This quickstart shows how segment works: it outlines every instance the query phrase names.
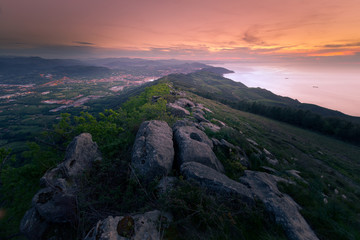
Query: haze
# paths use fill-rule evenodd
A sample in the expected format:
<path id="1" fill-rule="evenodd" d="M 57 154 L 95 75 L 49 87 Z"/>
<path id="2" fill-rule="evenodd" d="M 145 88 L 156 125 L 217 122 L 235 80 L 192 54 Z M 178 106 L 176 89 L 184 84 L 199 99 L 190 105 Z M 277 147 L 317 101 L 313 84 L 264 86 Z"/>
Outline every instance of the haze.
<path id="1" fill-rule="evenodd" d="M 232 61 L 241 64 L 251 64 L 255 66 L 268 66 L 279 65 L 305 72 L 313 72 L 320 68 L 325 73 L 327 69 L 336 69 L 348 76 L 352 72 L 351 81 L 342 78 L 343 84 L 354 89 L 359 81 L 358 72 L 360 61 L 360 2 L 356 0 L 257 0 L 253 1 L 233 0 L 216 1 L 212 0 L 135 0 L 129 1 L 109 0 L 105 1 L 91 0 L 55 0 L 51 1 L 39 0 L 2 0 L 0 4 L 0 55 L 40 56 L 51 58 L 127 57 L 135 57 L 159 59 L 171 58 L 208 61 L 227 62 Z M 342 102 L 336 109 L 360 116 L 357 105 Z M 351 92 L 350 101 L 359 101 L 360 90 Z M 320 78 L 322 86 L 327 84 L 326 78 Z M 339 85 L 335 85 L 330 91 L 339 91 Z"/>

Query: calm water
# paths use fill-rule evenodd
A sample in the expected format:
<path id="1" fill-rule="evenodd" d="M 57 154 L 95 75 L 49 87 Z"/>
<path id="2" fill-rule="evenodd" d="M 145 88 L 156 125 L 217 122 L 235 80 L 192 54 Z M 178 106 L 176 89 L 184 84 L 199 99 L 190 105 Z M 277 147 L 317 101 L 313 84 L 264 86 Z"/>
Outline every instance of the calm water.
<path id="1" fill-rule="evenodd" d="M 316 68 L 312 67 L 299 69 L 276 66 L 255 65 L 239 63 L 228 63 L 224 64 L 216 64 L 216 66 L 223 67 L 234 71 L 236 73 L 226 74 L 225 77 L 243 83 L 249 87 L 257 87 L 264 88 L 271 91 L 276 94 L 293 98 L 305 103 L 310 103 L 342 112 L 354 116 L 360 116 L 360 69 L 355 68 L 351 69 L 325 68 Z"/>

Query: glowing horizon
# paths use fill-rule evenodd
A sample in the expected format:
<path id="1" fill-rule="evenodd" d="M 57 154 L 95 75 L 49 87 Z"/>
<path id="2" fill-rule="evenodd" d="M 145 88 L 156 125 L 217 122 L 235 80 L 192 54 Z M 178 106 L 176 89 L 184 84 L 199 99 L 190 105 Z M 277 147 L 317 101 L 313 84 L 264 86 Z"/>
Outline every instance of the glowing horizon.
<path id="1" fill-rule="evenodd" d="M 47 55 L 91 56 L 100 56 L 171 57 L 185 59 L 220 59 L 275 57 L 314 57 L 357 56 L 357 62 L 360 51 L 360 17 L 358 13 L 360 2 L 356 0 L 346 0 L 341 2 L 333 0 L 299 0 L 295 1 L 281 0 L 246 1 L 232 0 L 221 1 L 207 0 L 178 0 L 174 1 L 160 0 L 147 1 L 143 0 L 127 1 L 109 0 L 105 2 L 93 0 L 80 0 L 76 1 L 66 0 L 45 1 L 41 0 L 3 0 L 0 6 L 0 54 Z"/>

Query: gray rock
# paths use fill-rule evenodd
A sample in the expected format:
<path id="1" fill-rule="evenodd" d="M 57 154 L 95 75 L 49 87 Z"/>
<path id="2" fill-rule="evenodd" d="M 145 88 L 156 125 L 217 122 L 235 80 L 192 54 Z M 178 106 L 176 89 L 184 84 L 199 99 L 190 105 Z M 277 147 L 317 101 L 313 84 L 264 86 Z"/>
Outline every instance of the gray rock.
<path id="1" fill-rule="evenodd" d="M 221 146 L 222 145 L 220 141 L 218 139 L 214 138 L 210 139 L 212 140 L 214 146 Z"/>
<path id="2" fill-rule="evenodd" d="M 290 175 L 302 182 L 306 184 L 308 184 L 308 182 L 302 178 L 299 174 L 300 174 L 300 171 L 292 169 L 293 170 L 287 170 L 286 172 Z"/>
<path id="3" fill-rule="evenodd" d="M 232 195 L 239 197 L 248 203 L 253 203 L 253 198 L 252 194 L 248 188 L 244 185 L 229 178 L 225 175 L 216 171 L 215 170 L 204 165 L 196 162 L 189 162 L 182 164 L 180 169 L 182 174 L 187 180 L 191 180 L 196 182 L 200 185 L 205 188 L 210 192 L 219 194 L 223 196 Z"/>
<path id="4" fill-rule="evenodd" d="M 193 113 L 193 117 L 200 123 L 200 122 L 204 122 L 211 123 L 206 119 L 205 118 L 202 114 L 197 113 Z"/>
<path id="5" fill-rule="evenodd" d="M 177 158 L 179 167 L 186 162 L 199 162 L 220 172 L 224 172 L 224 167 L 218 159 L 212 150 L 213 144 L 211 140 L 207 137 L 205 133 L 194 127 L 188 126 L 182 126 L 174 129 L 174 134 L 175 144 L 178 150 L 178 154 Z"/>
<path id="6" fill-rule="evenodd" d="M 258 143 L 251 139 L 247 138 L 246 139 L 247 141 L 254 146 L 258 146 Z"/>
<path id="7" fill-rule="evenodd" d="M 53 227 L 57 224 L 73 224 L 77 219 L 76 211 L 77 207 L 76 202 L 76 197 L 79 190 L 79 184 L 83 173 L 90 170 L 94 161 L 101 161 L 101 155 L 97 147 L 97 144 L 92 141 L 91 135 L 87 133 L 83 133 L 76 137 L 69 145 L 66 152 L 64 161 L 55 168 L 47 172 L 41 179 L 41 185 L 44 187 L 38 191 L 33 198 L 31 209 L 26 212 L 21 222 L 20 227 L 21 232 L 30 239 L 40 239 L 47 230 L 50 225 Z"/>
<path id="8" fill-rule="evenodd" d="M 150 181 L 157 177 L 161 177 L 168 174 L 171 171 L 174 159 L 173 136 L 172 130 L 165 121 L 153 120 L 151 121 L 146 121 L 142 123 L 137 133 L 135 142 L 133 146 L 131 165 L 135 171 L 134 173 L 139 175 L 144 181 Z"/>
<path id="9" fill-rule="evenodd" d="M 162 213 L 158 210 L 154 210 L 143 214 L 139 214 L 130 216 L 118 216 L 114 217 L 110 216 L 107 218 L 98 222 L 94 228 L 90 230 L 84 240 L 125 240 L 129 239 L 136 240 L 157 240 L 161 239 L 161 232 L 172 220 L 172 216 L 168 213 Z"/>
<path id="10" fill-rule="evenodd" d="M 211 130 L 213 132 L 218 132 L 221 128 L 218 126 L 214 124 L 209 122 L 203 122 L 205 121 L 201 122 L 200 121 L 200 126 L 204 127 L 202 128 L 207 128 Z"/>
<path id="11" fill-rule="evenodd" d="M 278 164 L 279 164 L 279 163 L 278 159 L 274 158 L 274 159 L 267 157 L 266 156 L 266 161 L 272 165 L 274 166 Z"/>
<path id="12" fill-rule="evenodd" d="M 20 226 L 20 232 L 22 232 L 27 238 L 28 239 L 33 240 L 37 240 L 42 238 L 42 237 L 49 225 L 44 219 L 42 219 L 35 208 L 31 208 L 31 209 L 27 211 L 21 221 Z"/>
<path id="13" fill-rule="evenodd" d="M 224 127 L 227 125 L 223 122 L 217 119 L 214 118 L 210 120 L 213 122 L 219 123 L 218 124 L 219 126 Z"/>
<path id="14" fill-rule="evenodd" d="M 250 167 L 250 163 L 248 157 L 247 157 L 245 152 L 239 147 L 232 144 L 223 139 L 222 138 L 220 142 L 218 139 L 212 138 L 212 139 L 214 146 L 222 148 L 227 150 L 229 154 L 230 153 L 234 153 L 230 155 L 232 159 L 240 162 L 240 164 L 247 168 Z"/>
<path id="15" fill-rule="evenodd" d="M 66 152 L 64 161 L 55 168 L 47 172 L 40 180 L 41 186 L 47 186 L 49 185 L 53 187 L 55 186 L 64 190 L 63 188 L 67 187 L 66 181 L 71 180 L 74 187 L 84 171 L 91 169 L 92 165 L 95 161 L 101 161 L 102 157 L 100 152 L 96 143 L 92 141 L 92 136 L 88 133 L 83 133 L 78 136 L 74 138 L 72 142 L 68 146 Z"/>
<path id="16" fill-rule="evenodd" d="M 272 165 L 277 165 L 279 162 L 273 154 L 267 150 L 268 149 L 263 148 L 263 153 L 265 154 L 267 162 L 271 164 Z"/>
<path id="17" fill-rule="evenodd" d="M 54 189 L 50 187 L 48 187 L 40 190 L 34 197 L 32 201 L 33 205 L 38 212 L 40 216 L 48 222 L 62 223 L 71 222 L 75 222 L 77 217 L 76 214 L 76 197 L 74 194 L 63 192 L 58 189 Z"/>
<path id="18" fill-rule="evenodd" d="M 254 196 L 263 202 L 266 210 L 274 216 L 276 222 L 283 227 L 289 239 L 294 240 L 309 240 L 318 239 L 317 237 L 308 224 L 299 212 L 300 206 L 289 196 L 280 192 L 277 187 L 277 182 L 281 181 L 290 182 L 285 179 L 262 172 L 258 172 L 246 170 L 244 176 L 240 178 L 240 182 L 248 186 Z"/>
<path id="19" fill-rule="evenodd" d="M 175 104 L 179 106 L 184 108 L 188 107 L 191 108 L 195 107 L 195 104 L 193 102 L 186 98 L 179 98 L 181 99 L 177 99 L 175 102 Z"/>
<path id="20" fill-rule="evenodd" d="M 193 113 L 197 113 L 203 115 L 205 115 L 205 112 L 199 108 L 196 107 L 195 106 L 192 110 Z"/>
<path id="21" fill-rule="evenodd" d="M 213 113 L 211 110 L 203 106 L 205 105 L 197 103 L 196 102 L 196 107 L 203 110 L 208 112 Z"/>
<path id="22" fill-rule="evenodd" d="M 169 103 L 166 105 L 168 109 L 171 113 L 172 114 L 175 116 L 180 117 L 184 117 L 191 114 L 190 113 L 187 109 L 186 109 L 174 103 Z"/>
<path id="23" fill-rule="evenodd" d="M 278 174 L 278 171 L 273 168 L 266 166 L 260 166 L 260 169 L 267 173 L 272 174 L 276 174 L 274 175 Z"/>

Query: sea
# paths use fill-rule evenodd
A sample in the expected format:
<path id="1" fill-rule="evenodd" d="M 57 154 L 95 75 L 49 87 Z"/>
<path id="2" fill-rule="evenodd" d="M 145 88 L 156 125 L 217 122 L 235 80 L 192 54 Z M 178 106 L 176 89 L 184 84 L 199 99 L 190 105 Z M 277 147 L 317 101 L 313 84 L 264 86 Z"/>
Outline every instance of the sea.
<path id="1" fill-rule="evenodd" d="M 257 87 L 266 89 L 278 95 L 285 96 L 298 100 L 303 103 L 315 104 L 323 107 L 342 112 L 349 115 L 360 117 L 360 68 L 353 67 L 353 68 L 317 66 L 299 67 L 290 67 L 277 65 L 246 63 L 226 63 L 222 64 L 210 64 L 219 67 L 223 67 L 235 72 L 223 75 L 225 77 L 244 84 L 249 87 Z"/>

